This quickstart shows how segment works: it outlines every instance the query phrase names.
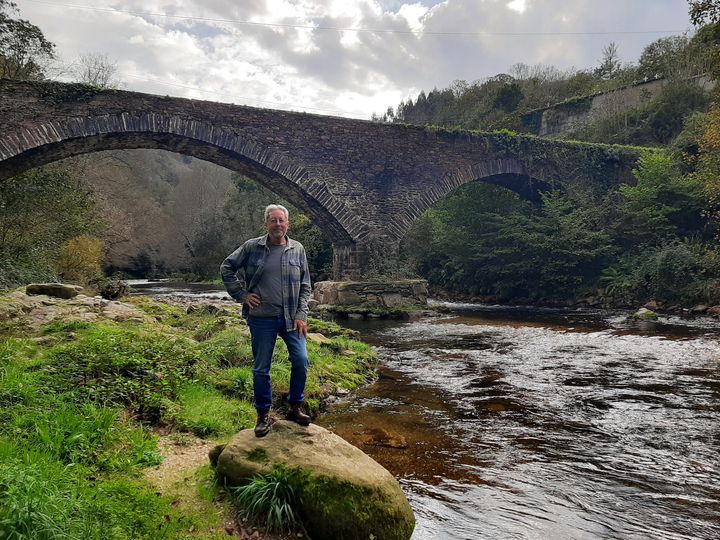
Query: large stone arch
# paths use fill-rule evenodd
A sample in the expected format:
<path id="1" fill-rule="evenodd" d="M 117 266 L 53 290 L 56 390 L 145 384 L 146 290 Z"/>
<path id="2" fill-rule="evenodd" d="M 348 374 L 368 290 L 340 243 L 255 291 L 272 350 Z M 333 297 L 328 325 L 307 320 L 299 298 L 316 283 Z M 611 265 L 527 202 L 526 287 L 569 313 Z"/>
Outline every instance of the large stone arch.
<path id="1" fill-rule="evenodd" d="M 306 167 L 248 138 L 242 138 L 230 130 L 194 120 L 151 113 L 125 114 L 59 119 L 7 134 L 0 139 L 0 153 L 6 156 L 0 174 L 0 181 L 30 169 L 77 155 L 105 150 L 137 149 L 141 148 L 169 150 L 209 161 L 247 176 L 296 205 L 310 216 L 334 245 L 348 245 L 367 235 L 365 224 L 346 209 L 344 203 L 335 198 L 321 181 L 314 180 Z"/>

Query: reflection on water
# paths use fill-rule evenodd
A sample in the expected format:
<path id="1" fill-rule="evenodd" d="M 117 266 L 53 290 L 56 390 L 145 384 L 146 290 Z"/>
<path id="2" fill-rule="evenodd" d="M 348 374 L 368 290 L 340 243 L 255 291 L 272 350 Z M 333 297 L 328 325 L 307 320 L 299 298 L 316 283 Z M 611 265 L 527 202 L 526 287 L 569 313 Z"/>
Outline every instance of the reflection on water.
<path id="1" fill-rule="evenodd" d="M 383 364 L 378 381 L 332 409 L 319 422 L 365 450 L 399 478 L 418 517 L 414 538 L 720 538 L 720 347 L 720 323 L 707 319 L 689 324 L 675 318 L 652 324 L 626 324 L 620 315 L 602 312 L 463 307 L 451 315 L 409 323 L 358 323 L 365 339 L 377 345 Z"/>

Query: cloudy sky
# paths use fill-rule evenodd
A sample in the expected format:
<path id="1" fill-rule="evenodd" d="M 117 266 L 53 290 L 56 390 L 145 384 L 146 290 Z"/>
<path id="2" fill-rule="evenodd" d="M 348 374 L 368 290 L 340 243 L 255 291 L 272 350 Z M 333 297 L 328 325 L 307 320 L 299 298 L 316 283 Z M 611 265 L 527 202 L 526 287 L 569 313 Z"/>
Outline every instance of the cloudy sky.
<path id="1" fill-rule="evenodd" d="M 659 38 L 692 30 L 684 0 L 206 0 L 16 0 L 22 17 L 36 24 L 57 47 L 58 56 L 68 64 L 84 54 L 105 54 L 117 64 L 118 78 L 125 89 L 263 107 L 367 118 L 425 90 L 447 87 L 456 79 L 474 81 L 506 71 L 516 63 L 553 65 L 563 69 L 596 67 L 607 43 L 616 42 L 623 61 L 636 61 L 645 45 Z"/>

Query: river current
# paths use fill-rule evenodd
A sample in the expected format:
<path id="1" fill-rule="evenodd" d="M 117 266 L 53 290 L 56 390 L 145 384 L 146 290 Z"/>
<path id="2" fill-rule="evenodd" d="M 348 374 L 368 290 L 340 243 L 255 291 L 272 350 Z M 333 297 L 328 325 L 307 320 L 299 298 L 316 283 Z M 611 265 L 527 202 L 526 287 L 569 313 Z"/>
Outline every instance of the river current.
<path id="1" fill-rule="evenodd" d="M 720 538 L 720 323 L 707 319 L 689 323 L 676 319 L 628 326 L 622 314 L 455 305 L 452 314 L 413 322 L 359 325 L 364 338 L 378 347 L 382 364 L 378 381 L 334 408 L 318 422 L 370 454 L 399 478 L 418 519 L 414 539 L 493 539 Z"/>
<path id="2" fill-rule="evenodd" d="M 450 304 L 448 313 L 411 322 L 370 320 L 346 322 L 378 349 L 381 364 L 377 381 L 332 406 L 318 421 L 373 457 L 398 477 L 418 520 L 413 539 L 720 539 L 720 322 L 710 319 L 661 318 L 658 323 L 626 323 L 626 314 L 600 311 L 573 311 Z"/>

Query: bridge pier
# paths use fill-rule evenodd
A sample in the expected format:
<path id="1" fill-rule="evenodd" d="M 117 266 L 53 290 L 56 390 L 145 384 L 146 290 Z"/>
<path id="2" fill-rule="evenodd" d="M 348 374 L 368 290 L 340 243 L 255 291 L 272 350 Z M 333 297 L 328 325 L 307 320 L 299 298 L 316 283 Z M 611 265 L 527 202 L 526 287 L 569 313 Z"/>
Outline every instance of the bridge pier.
<path id="1" fill-rule="evenodd" d="M 389 277 L 394 274 L 393 270 L 398 266 L 399 242 L 385 238 L 378 238 L 368 242 L 347 244 L 333 244 L 333 277 L 335 281 L 363 281 L 376 278 L 380 276 Z"/>

